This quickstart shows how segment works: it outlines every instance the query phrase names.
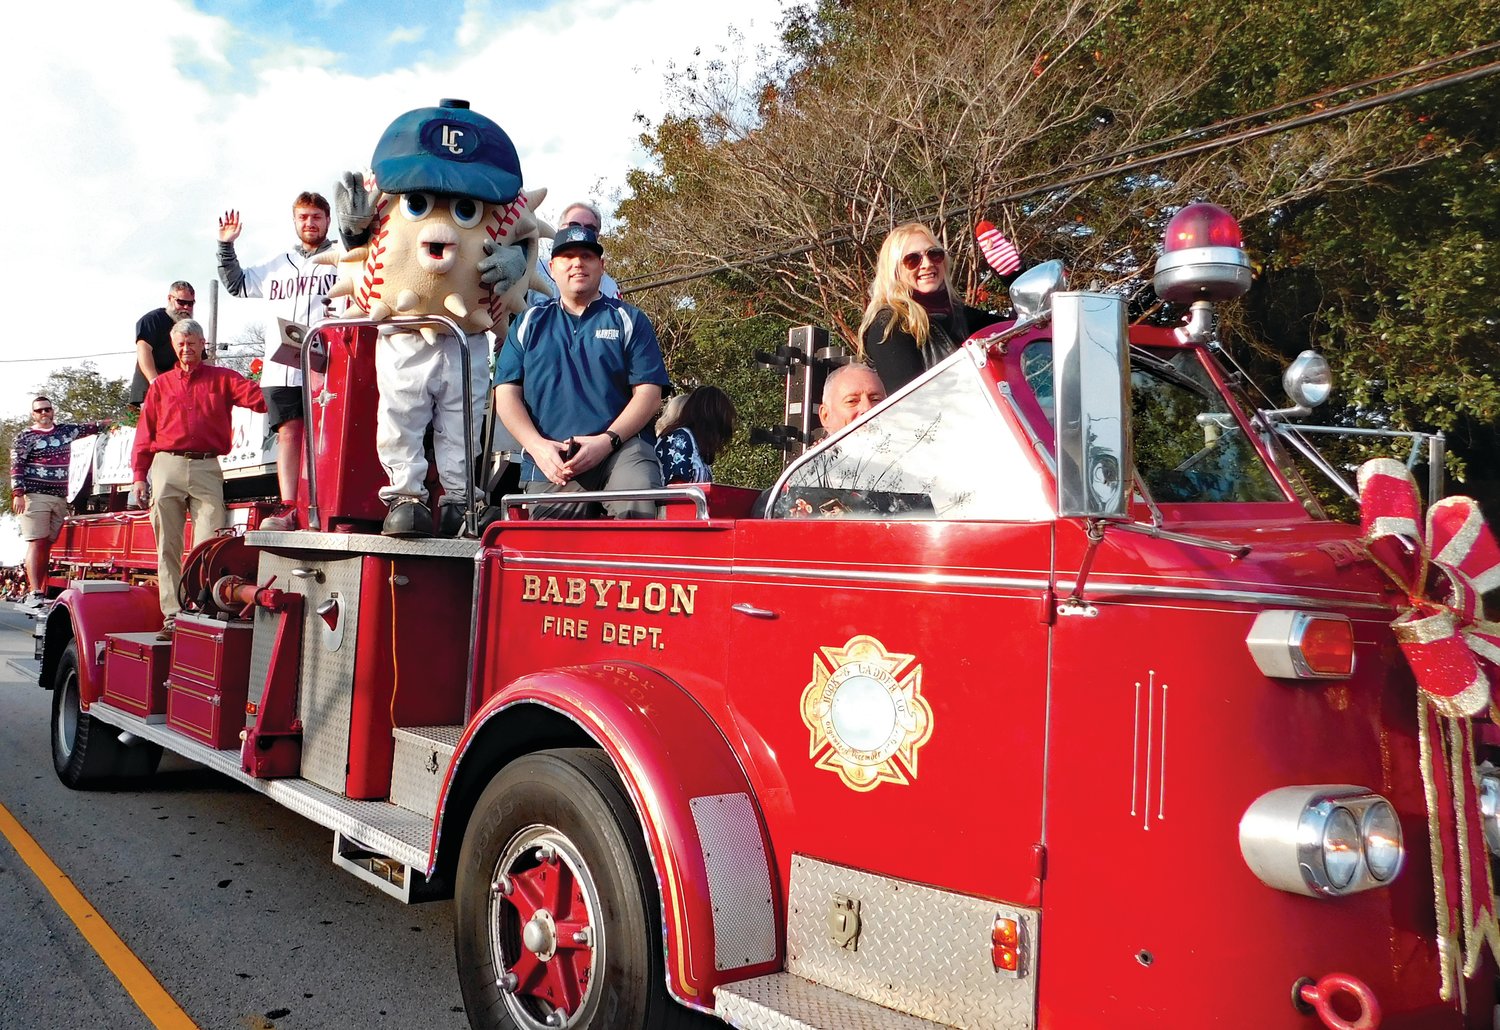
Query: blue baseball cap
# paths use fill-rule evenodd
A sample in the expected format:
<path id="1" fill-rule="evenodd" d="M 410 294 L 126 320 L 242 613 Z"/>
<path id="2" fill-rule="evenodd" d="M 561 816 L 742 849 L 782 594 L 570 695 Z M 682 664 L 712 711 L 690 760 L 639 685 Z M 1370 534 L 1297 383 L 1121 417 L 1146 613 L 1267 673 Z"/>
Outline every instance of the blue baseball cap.
<path id="1" fill-rule="evenodd" d="M 597 231 L 590 226 L 572 225 L 557 231 L 554 237 L 552 251 L 553 255 L 559 254 L 565 249 L 577 246 L 582 246 L 592 250 L 597 255 L 603 256 L 603 248 L 598 239 Z"/>
<path id="2" fill-rule="evenodd" d="M 379 189 L 389 194 L 422 191 L 472 197 L 489 203 L 508 204 L 519 194 L 522 184 L 522 172 L 515 146 L 502 128 L 490 119 L 471 110 L 465 100 L 441 99 L 438 106 L 412 110 L 396 118 L 385 131 L 375 149 L 371 164 Z"/>

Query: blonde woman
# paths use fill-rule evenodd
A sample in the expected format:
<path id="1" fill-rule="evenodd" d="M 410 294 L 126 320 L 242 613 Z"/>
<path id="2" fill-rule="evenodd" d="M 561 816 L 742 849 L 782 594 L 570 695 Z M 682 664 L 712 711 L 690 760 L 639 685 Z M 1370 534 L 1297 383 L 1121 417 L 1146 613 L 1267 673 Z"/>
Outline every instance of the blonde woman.
<path id="1" fill-rule="evenodd" d="M 948 356 L 971 334 L 998 321 L 999 316 L 964 305 L 950 285 L 948 253 L 924 224 L 912 222 L 895 227 L 881 245 L 869 301 L 859 330 L 861 358 L 874 366 L 888 391 L 894 392 Z"/>

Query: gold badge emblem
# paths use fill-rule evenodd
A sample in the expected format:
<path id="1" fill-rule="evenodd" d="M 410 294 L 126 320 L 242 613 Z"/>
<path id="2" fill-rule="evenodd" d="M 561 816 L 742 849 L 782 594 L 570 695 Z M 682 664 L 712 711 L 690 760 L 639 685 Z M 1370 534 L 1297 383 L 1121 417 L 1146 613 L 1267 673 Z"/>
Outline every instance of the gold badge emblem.
<path id="1" fill-rule="evenodd" d="M 914 664 L 914 655 L 887 652 L 881 642 L 870 636 L 861 635 L 852 638 L 842 647 L 822 647 L 814 656 L 812 681 L 806 686 L 801 701 L 801 716 L 810 733 L 810 755 L 817 768 L 836 772 L 847 786 L 858 791 L 870 791 L 883 782 L 906 784 L 917 777 L 918 751 L 932 736 L 933 716 L 930 704 L 921 696 L 921 664 Z"/>

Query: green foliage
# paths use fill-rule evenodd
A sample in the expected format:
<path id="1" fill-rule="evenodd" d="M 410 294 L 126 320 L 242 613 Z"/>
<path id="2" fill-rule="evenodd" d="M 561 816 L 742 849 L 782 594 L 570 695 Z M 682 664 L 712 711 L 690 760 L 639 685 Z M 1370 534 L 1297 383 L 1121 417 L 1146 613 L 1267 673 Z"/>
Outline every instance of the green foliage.
<path id="1" fill-rule="evenodd" d="M 1213 0 L 1125 0 L 1077 6 L 958 0 L 914 10 L 891 0 L 814 0 L 787 11 L 781 54 L 755 65 L 726 48 L 674 77 L 675 110 L 640 136 L 654 163 L 630 176 L 611 266 L 626 288 L 717 265 L 716 274 L 631 295 L 675 335 L 674 375 L 737 383 L 740 406 L 780 407 L 779 379 L 744 369 L 740 330 L 760 321 L 819 324 L 852 343 L 877 247 L 890 226 L 913 217 L 928 221 L 950 245 L 955 281 L 970 299 L 995 307 L 1003 298 L 975 252 L 971 227 L 980 216 L 994 220 L 1033 261 L 1061 256 L 1075 269 L 1075 282 L 1133 292 L 1137 315 L 1171 323 L 1182 313 L 1156 303 L 1148 279 L 1163 223 L 1182 203 L 1210 198 L 1238 214 L 1261 271 L 1246 300 L 1220 308 L 1228 347 L 1260 382 L 1275 382 L 1284 364 L 1307 345 L 1324 349 L 1341 380 L 1340 409 L 1319 413 L 1334 423 L 1445 430 L 1451 439 L 1450 471 L 1467 476 L 1466 490 L 1500 499 L 1500 335 L 1494 314 L 1500 205 L 1499 77 L 1489 78 L 1125 176 L 1002 204 L 993 199 L 1056 181 L 1081 162 L 1208 125 L 1492 42 L 1500 0 L 1371 1 L 1267 0 L 1252 7 Z M 1389 80 L 1280 115 L 1301 113 L 1416 82 L 1422 75 Z M 1333 445 L 1336 459 L 1353 463 L 1362 447 Z"/>
<path id="2" fill-rule="evenodd" d="M 737 405 L 737 427 L 732 443 L 714 462 L 715 482 L 765 489 L 771 485 L 782 468 L 781 455 L 765 445 L 751 445 L 748 439 L 751 428 L 778 425 L 783 419 L 783 378 L 753 361 L 755 351 L 773 351 L 786 341 L 788 325 L 774 318 L 754 317 L 741 320 L 714 322 L 684 336 L 667 348 L 669 371 L 678 390 L 684 393 L 699 385 L 711 384 L 725 391 Z"/>

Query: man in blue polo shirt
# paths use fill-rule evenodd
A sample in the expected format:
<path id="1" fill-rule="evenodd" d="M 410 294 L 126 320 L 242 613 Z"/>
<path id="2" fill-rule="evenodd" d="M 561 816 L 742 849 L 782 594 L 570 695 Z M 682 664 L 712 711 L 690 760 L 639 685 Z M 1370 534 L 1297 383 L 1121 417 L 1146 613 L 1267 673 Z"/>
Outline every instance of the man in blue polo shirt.
<path id="1" fill-rule="evenodd" d="M 498 359 L 495 375 L 496 406 L 502 422 L 526 451 L 520 478 L 526 492 L 597 490 L 640 490 L 662 487 L 663 479 L 652 441 L 641 436 L 657 413 L 669 382 L 654 329 L 642 311 L 620 300 L 600 295 L 604 251 L 592 226 L 572 225 L 557 232 L 548 268 L 559 289 L 559 297 L 529 309 L 512 324 Z M 618 518 L 653 518 L 657 507 L 653 501 L 624 501 L 605 504 L 606 511 Z M 539 506 L 534 513 L 538 518 L 589 517 L 586 504 Z"/>

